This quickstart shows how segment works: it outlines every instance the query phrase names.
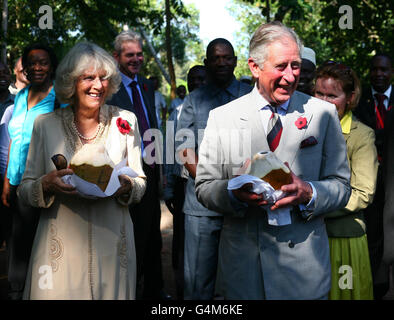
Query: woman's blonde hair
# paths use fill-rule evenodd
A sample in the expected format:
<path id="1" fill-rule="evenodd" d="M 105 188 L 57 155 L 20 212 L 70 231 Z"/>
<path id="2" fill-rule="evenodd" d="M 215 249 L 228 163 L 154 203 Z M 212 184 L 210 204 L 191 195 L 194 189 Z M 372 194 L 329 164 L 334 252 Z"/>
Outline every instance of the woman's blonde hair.
<path id="1" fill-rule="evenodd" d="M 55 88 L 56 96 L 61 103 L 75 103 L 75 90 L 78 79 L 83 74 L 89 69 L 93 67 L 93 72 L 101 70 L 105 70 L 105 79 L 109 80 L 108 89 L 107 100 L 111 98 L 112 95 L 118 91 L 121 80 L 120 74 L 117 68 L 117 64 L 113 57 L 100 47 L 95 44 L 88 42 L 82 42 L 75 45 L 66 55 L 62 60 L 59 65 L 56 72 Z"/>

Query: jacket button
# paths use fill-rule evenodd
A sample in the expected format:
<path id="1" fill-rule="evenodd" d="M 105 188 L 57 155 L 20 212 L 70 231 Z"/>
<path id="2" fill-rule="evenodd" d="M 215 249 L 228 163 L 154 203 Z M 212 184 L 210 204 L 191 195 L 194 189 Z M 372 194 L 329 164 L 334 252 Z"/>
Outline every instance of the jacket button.
<path id="1" fill-rule="evenodd" d="M 291 240 L 288 245 L 290 249 L 291 248 L 294 248 L 295 245 Z"/>

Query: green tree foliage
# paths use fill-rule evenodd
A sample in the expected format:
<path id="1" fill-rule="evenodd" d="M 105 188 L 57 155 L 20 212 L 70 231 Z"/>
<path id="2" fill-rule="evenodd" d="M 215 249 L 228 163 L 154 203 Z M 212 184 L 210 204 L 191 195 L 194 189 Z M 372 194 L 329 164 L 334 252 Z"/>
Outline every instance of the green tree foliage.
<path id="1" fill-rule="evenodd" d="M 295 0 L 233 0 L 238 5 L 256 9 L 261 13 L 260 23 L 275 20 L 281 21 L 286 25 L 294 29 L 301 38 L 305 45 L 315 50 L 317 57 L 317 65 L 328 59 L 344 62 L 351 67 L 365 80 L 367 76 L 370 57 L 379 51 L 384 51 L 393 56 L 394 50 L 393 32 L 394 26 L 393 1 L 365 0 L 361 1 L 353 0 L 341 0 L 323 1 L 311 0 L 307 1 Z M 339 13 L 339 9 L 343 4 L 352 7 L 353 19 L 353 29 L 340 29 L 339 22 L 344 13 Z M 256 20 L 252 21 L 244 16 L 238 16 L 251 35 L 256 28 Z"/>
<path id="2" fill-rule="evenodd" d="M 96 43 L 106 49 L 110 50 L 115 36 L 121 29 L 121 25 L 126 24 L 137 25 L 136 17 L 152 19 L 153 22 L 159 20 L 160 14 L 154 10 L 150 10 L 148 4 L 149 0 L 114 0 L 110 1 L 104 0 L 41 0 L 37 1 L 25 0 L 8 0 L 8 35 L 6 40 L 7 46 L 7 50 L 12 60 L 19 56 L 26 45 L 33 42 L 44 42 L 52 46 L 60 58 L 78 41 L 87 40 Z M 39 8 L 44 5 L 48 5 L 52 8 L 53 16 L 53 29 L 40 29 L 38 21 L 43 14 L 39 14 Z"/>
<path id="3" fill-rule="evenodd" d="M 236 0 L 229 4 L 227 8 L 232 16 L 238 21 L 239 25 L 239 29 L 235 33 L 233 46 L 238 59 L 237 60 L 237 66 L 235 70 L 235 75 L 238 80 L 242 76 L 251 76 L 251 74 L 247 63 L 249 42 L 251 37 L 253 33 L 262 22 L 266 20 L 262 17 L 261 12 L 257 5 L 249 4 L 239 0 Z"/>
<path id="4" fill-rule="evenodd" d="M 174 65 L 176 77 L 176 85 L 186 85 L 186 81 L 187 73 L 191 66 L 195 64 L 201 64 L 205 53 L 202 48 L 202 44 L 198 36 L 199 24 L 199 11 L 192 5 L 185 5 L 178 0 L 171 3 L 172 20 L 171 27 L 171 34 L 172 50 L 174 61 Z M 148 34 L 152 44 L 164 65 L 168 65 L 166 52 L 165 23 L 157 24 L 155 28 L 150 27 L 148 18 L 142 21 L 145 30 Z M 145 62 L 144 73 L 146 76 L 157 75 L 161 81 L 161 90 L 165 95 L 170 95 L 170 87 L 165 81 L 151 53 L 145 49 Z M 162 15 L 164 18 L 164 0 L 151 0 L 150 4 L 152 9 L 157 11 L 162 10 Z"/>
<path id="5" fill-rule="evenodd" d="M 348 0 L 346 1 L 326 2 L 322 10 L 322 15 L 321 23 L 323 31 L 322 33 L 327 42 L 327 46 L 331 49 L 330 56 L 325 57 L 335 59 L 341 61 L 354 68 L 363 79 L 367 77 L 370 58 L 377 52 L 386 52 L 393 57 L 394 51 L 394 38 L 393 34 L 394 26 L 394 5 L 393 1 L 365 0 L 362 1 Z M 338 12 L 338 8 L 342 5 L 349 5 L 353 10 L 353 29 L 340 29 L 338 25 L 338 19 L 342 16 Z"/>
<path id="6" fill-rule="evenodd" d="M 168 62 L 166 55 L 165 37 L 164 0 L 34 0 L 8 0 L 8 31 L 6 39 L 1 39 L 7 43 L 8 63 L 13 63 L 16 58 L 20 56 L 24 47 L 33 42 L 44 42 L 53 47 L 60 60 L 76 42 L 84 40 L 91 41 L 111 52 L 113 48 L 113 41 L 116 35 L 122 30 L 125 25 L 138 32 L 141 25 L 149 36 L 162 62 L 166 66 Z M 199 55 L 199 47 L 200 41 L 198 37 L 199 19 L 198 11 L 192 6 L 184 6 L 182 0 L 170 0 L 172 17 L 171 26 L 172 49 L 175 66 L 176 76 L 181 78 L 177 85 L 185 83 L 187 70 L 185 70 L 190 60 Z M 39 19 L 43 14 L 39 14 L 39 8 L 44 5 L 51 6 L 53 13 L 53 29 L 39 29 Z M 162 76 L 150 52 L 145 45 L 146 66 L 142 72 L 145 76 L 154 75 Z"/>

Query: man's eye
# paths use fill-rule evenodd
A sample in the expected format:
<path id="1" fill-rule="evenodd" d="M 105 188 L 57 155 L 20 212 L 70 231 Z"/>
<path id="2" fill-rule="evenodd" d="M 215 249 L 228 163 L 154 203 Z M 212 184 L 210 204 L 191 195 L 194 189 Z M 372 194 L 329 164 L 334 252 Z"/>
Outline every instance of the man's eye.
<path id="1" fill-rule="evenodd" d="M 300 69 L 301 66 L 299 65 L 301 64 L 295 63 L 292 64 L 292 69 L 296 69 L 294 70 Z"/>

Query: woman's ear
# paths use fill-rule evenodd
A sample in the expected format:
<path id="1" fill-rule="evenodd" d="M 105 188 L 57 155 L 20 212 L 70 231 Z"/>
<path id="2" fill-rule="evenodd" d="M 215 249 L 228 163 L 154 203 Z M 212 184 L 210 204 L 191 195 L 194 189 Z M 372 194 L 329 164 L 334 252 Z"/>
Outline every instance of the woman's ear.
<path id="1" fill-rule="evenodd" d="M 346 104 L 349 106 L 347 106 L 347 110 L 349 110 L 349 107 L 353 105 L 354 103 L 355 96 L 355 92 L 353 91 L 347 96 L 347 100 Z"/>

